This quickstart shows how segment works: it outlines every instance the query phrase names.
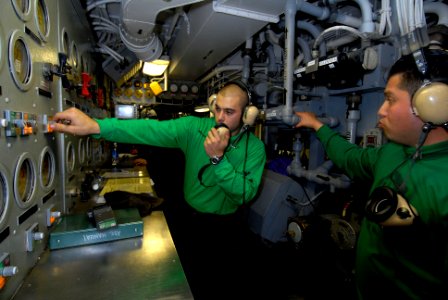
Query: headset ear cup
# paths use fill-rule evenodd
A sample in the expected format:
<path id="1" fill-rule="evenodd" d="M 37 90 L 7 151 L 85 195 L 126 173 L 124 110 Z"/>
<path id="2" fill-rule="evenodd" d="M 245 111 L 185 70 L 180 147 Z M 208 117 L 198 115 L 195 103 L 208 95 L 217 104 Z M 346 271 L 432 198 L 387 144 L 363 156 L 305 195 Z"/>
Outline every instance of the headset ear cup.
<path id="1" fill-rule="evenodd" d="M 442 124 L 448 121 L 448 85 L 440 82 L 435 82 L 422 86 L 414 95 L 412 101 L 413 108 L 415 113 L 425 122 L 430 122 L 436 125 Z"/>
<path id="2" fill-rule="evenodd" d="M 242 117 L 242 121 L 244 125 L 246 125 L 253 126 L 257 117 L 259 113 L 259 111 L 257 107 L 253 105 L 247 105 L 245 109 Z"/>
<path id="3" fill-rule="evenodd" d="M 387 187 L 382 186 L 375 189 L 369 199 L 366 203 L 365 208 L 366 218 L 377 223 L 381 223 L 388 219 L 394 214 L 397 207 L 398 200 L 397 195 L 395 191 Z"/>
<path id="4" fill-rule="evenodd" d="M 212 94 L 208 99 L 208 103 L 209 109 L 211 113 L 215 114 L 215 110 L 216 102 L 217 95 L 216 94 Z"/>

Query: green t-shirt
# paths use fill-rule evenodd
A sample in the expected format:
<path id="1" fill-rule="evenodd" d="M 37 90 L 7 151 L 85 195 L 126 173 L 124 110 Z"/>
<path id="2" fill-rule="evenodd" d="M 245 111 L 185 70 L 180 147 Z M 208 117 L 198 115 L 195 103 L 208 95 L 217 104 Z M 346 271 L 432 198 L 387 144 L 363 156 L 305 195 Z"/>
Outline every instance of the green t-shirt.
<path id="1" fill-rule="evenodd" d="M 356 266 L 355 270 L 358 292 L 360 299 L 439 299 L 448 297 L 448 157 L 448 141 L 422 147 L 421 158 L 413 162 L 412 157 L 416 149 L 390 142 L 378 148 L 362 148 L 349 142 L 328 127 L 323 125 L 316 134 L 324 146 L 330 159 L 351 177 L 372 181 L 371 191 L 380 186 L 391 187 L 404 197 L 417 211 L 418 217 L 412 226 L 402 226 L 384 227 L 366 218 L 362 222 L 356 250 Z"/>
<path id="2" fill-rule="evenodd" d="M 171 120 L 161 121 L 150 119 L 121 120 L 113 118 L 96 120 L 100 127 L 101 134 L 94 137 L 122 143 L 143 144 L 171 148 L 180 148 L 185 156 L 184 196 L 187 202 L 198 211 L 207 213 L 226 214 L 235 212 L 239 206 L 251 200 L 257 193 L 266 161 L 266 155 L 264 143 L 251 133 L 244 135 L 234 147 L 229 146 L 222 161 L 216 165 L 211 165 L 209 158 L 204 149 L 204 142 L 209 130 L 216 125 L 215 120 L 211 118 L 201 118 L 189 116 Z M 198 178 L 199 173 L 203 166 L 202 179 L 202 185 Z M 230 145 L 237 138 L 235 136 L 230 139 Z M 173 169 L 173 173 L 180 171 Z"/>

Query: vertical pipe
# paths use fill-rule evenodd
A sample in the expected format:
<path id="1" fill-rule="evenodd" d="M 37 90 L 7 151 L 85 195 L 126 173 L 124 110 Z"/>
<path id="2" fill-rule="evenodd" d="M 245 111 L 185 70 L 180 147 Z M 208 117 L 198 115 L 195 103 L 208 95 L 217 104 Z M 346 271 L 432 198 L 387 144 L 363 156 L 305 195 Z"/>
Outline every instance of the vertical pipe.
<path id="1" fill-rule="evenodd" d="M 292 105 L 293 107 L 293 77 L 294 55 L 295 33 L 295 26 L 296 4 L 296 0 L 287 0 L 285 8 L 285 16 L 287 33 L 285 47 L 285 65 L 284 70 L 285 74 L 284 83 L 284 87 L 286 91 L 286 105 L 284 109 L 284 119 L 283 121 L 287 124 L 292 124 L 291 120 L 293 112 Z"/>

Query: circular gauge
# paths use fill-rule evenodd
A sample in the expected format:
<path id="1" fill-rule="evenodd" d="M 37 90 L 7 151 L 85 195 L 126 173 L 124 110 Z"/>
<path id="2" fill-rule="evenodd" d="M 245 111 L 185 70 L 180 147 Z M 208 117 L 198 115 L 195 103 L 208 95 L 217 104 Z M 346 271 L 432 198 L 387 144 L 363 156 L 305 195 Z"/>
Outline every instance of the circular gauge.
<path id="1" fill-rule="evenodd" d="M 126 97 L 130 97 L 132 96 L 134 92 L 132 88 L 127 88 L 124 93 Z"/>
<path id="2" fill-rule="evenodd" d="M 93 151 L 92 146 L 93 146 L 92 141 L 90 137 L 87 137 L 85 146 L 86 152 L 86 157 L 87 161 L 89 161 L 91 160 Z"/>
<path id="3" fill-rule="evenodd" d="M 13 7 L 17 15 L 22 21 L 26 21 L 29 20 L 31 9 L 31 7 L 30 0 L 12 0 Z"/>
<path id="4" fill-rule="evenodd" d="M 152 91 L 150 90 L 146 90 L 145 95 L 146 98 L 150 98 L 154 97 L 154 95 Z"/>
<path id="5" fill-rule="evenodd" d="M 85 61 L 83 56 L 80 57 L 81 72 L 87 72 L 87 69 L 85 65 Z"/>
<path id="6" fill-rule="evenodd" d="M 5 35 L 4 34 L 3 29 L 0 23 L 0 51 L 3 52 L 4 46 L 5 45 L 4 40 Z M 0 71 L 2 68 L 4 60 L 3 55 L 0 55 Z"/>
<path id="7" fill-rule="evenodd" d="M 173 84 L 170 84 L 169 88 L 170 92 L 175 93 L 179 90 L 177 89 L 179 89 L 177 84 L 171 83 Z"/>
<path id="8" fill-rule="evenodd" d="M 134 93 L 136 98 L 139 99 L 141 99 L 143 95 L 143 91 L 140 89 L 136 89 Z"/>
<path id="9" fill-rule="evenodd" d="M 49 18 L 47 6 L 44 0 L 38 0 L 35 15 L 35 19 L 38 31 L 38 33 L 40 37 L 44 42 L 47 41 L 48 35 L 49 37 L 50 27 Z"/>
<path id="10" fill-rule="evenodd" d="M 122 89 L 118 88 L 115 88 L 113 92 L 114 96 L 119 97 L 123 94 L 123 93 Z"/>
<path id="11" fill-rule="evenodd" d="M 2 229 L 2 225 L 6 217 L 5 217 L 7 213 L 9 206 L 9 187 L 7 179 L 9 177 L 6 170 L 3 166 L 4 165 L 0 165 L 0 230 Z"/>
<path id="12" fill-rule="evenodd" d="M 66 149 L 66 157 L 65 161 L 67 173 L 71 173 L 74 171 L 75 163 L 75 151 L 72 142 L 68 142 Z"/>
<path id="13" fill-rule="evenodd" d="M 70 40 L 67 32 L 63 28 L 62 41 L 62 52 L 66 54 L 67 56 L 67 60 L 69 60 L 70 56 Z"/>
<path id="14" fill-rule="evenodd" d="M 191 92 L 195 94 L 197 94 L 199 91 L 199 87 L 197 85 L 193 85 L 191 88 Z"/>
<path id="15" fill-rule="evenodd" d="M 50 148 L 49 147 L 45 147 L 42 152 L 40 158 L 39 175 L 41 187 L 45 189 L 49 189 L 52 185 L 54 181 L 56 169 L 56 162 L 54 154 Z"/>
<path id="16" fill-rule="evenodd" d="M 81 138 L 78 143 L 78 152 L 79 162 L 81 165 L 85 163 L 86 161 L 86 150 L 84 140 Z"/>
<path id="17" fill-rule="evenodd" d="M 24 208 L 31 206 L 33 192 L 35 191 L 36 181 L 36 173 L 34 165 L 32 161 L 29 153 L 23 153 L 19 158 L 18 163 L 17 161 L 14 177 L 14 194 L 16 202 L 19 207 Z"/>
<path id="18" fill-rule="evenodd" d="M 135 80 L 137 81 L 134 81 L 134 87 L 137 88 L 142 88 L 143 87 L 143 83 L 139 80 Z"/>
<path id="19" fill-rule="evenodd" d="M 72 57 L 72 65 L 75 70 L 78 66 L 79 59 L 79 55 L 77 47 L 75 43 L 73 41 L 71 49 Z"/>
<path id="20" fill-rule="evenodd" d="M 9 41 L 8 54 L 9 65 L 11 74 L 15 83 L 20 90 L 24 91 L 28 90 L 31 84 L 32 70 L 32 65 L 30 52 L 25 40 L 19 31 L 15 30 L 11 36 Z"/>
<path id="21" fill-rule="evenodd" d="M 180 87 L 181 92 L 183 93 L 187 93 L 189 89 L 188 85 L 184 84 L 183 83 Z"/>

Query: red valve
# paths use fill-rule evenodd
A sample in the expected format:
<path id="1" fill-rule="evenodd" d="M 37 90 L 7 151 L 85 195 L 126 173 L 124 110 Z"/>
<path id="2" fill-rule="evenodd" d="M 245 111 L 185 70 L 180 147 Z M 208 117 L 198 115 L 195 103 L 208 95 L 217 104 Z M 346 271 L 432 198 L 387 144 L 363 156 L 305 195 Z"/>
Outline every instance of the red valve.
<path id="1" fill-rule="evenodd" d="M 88 88 L 89 86 L 89 82 L 91 81 L 92 77 L 89 76 L 89 74 L 83 72 L 81 75 L 82 81 L 82 86 L 81 95 L 87 98 L 90 98 L 91 96 Z"/>

